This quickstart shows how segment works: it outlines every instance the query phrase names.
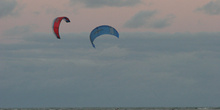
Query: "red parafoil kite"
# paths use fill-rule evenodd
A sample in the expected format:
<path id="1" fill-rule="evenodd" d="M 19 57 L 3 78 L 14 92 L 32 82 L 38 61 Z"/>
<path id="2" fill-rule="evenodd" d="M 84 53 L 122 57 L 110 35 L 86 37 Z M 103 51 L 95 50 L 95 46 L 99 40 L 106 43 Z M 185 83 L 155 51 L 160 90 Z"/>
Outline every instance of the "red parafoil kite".
<path id="1" fill-rule="evenodd" d="M 63 19 L 68 23 L 70 22 L 69 18 L 65 17 L 57 17 L 54 21 L 53 25 L 53 29 L 55 34 L 58 39 L 60 39 L 59 31 L 59 27 L 61 22 Z"/>

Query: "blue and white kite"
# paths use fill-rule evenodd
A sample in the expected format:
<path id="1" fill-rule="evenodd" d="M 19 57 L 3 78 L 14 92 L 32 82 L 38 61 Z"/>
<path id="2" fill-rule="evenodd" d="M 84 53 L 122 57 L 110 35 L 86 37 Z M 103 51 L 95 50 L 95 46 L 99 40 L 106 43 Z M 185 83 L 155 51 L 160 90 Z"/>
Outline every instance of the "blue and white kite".
<path id="1" fill-rule="evenodd" d="M 106 25 L 103 25 L 99 26 L 92 30 L 92 32 L 90 34 L 90 40 L 93 47 L 95 48 L 95 47 L 94 43 L 93 43 L 96 38 L 102 35 L 107 34 L 117 36 L 115 37 L 119 38 L 119 34 L 117 30 L 114 28 L 110 26 Z"/>

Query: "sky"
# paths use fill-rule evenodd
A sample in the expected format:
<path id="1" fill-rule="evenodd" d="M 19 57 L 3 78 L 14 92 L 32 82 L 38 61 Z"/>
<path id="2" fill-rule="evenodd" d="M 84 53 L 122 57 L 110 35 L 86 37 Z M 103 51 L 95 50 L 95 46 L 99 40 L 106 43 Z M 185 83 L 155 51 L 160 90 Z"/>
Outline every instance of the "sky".
<path id="1" fill-rule="evenodd" d="M 0 98 L 0 108 L 15 107 L 215 107 L 219 106 L 220 98 L 220 82 L 219 78 L 220 67 L 220 1 L 218 0 L 192 0 L 190 1 L 182 0 L 81 0 L 0 0 L 0 7 Z M 90 42 L 89 37 L 90 32 L 96 27 L 102 25 L 110 25 L 119 31 L 119 39 L 113 36 L 107 35 L 100 36 L 94 42 L 97 48 L 93 48 Z M 53 32 L 52 27 L 54 19 L 61 16 L 65 16 L 70 19 L 71 23 L 61 22 L 60 29 L 61 39 L 57 39 Z"/>

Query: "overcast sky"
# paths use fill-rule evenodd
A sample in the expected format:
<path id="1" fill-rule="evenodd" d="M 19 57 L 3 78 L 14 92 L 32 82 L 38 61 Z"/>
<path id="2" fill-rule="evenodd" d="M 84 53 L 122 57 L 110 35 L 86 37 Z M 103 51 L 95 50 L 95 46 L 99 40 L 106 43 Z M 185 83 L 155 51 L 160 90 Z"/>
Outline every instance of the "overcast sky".
<path id="1" fill-rule="evenodd" d="M 202 107 L 215 107 L 219 106 L 220 98 L 220 67 L 220 1 L 216 0 L 192 0 L 190 1 L 182 0 L 77 0 L 0 0 L 0 7 L 0 108 L 3 107 L 193 107 L 197 106 Z M 89 35 L 93 28 L 101 25 L 109 25 L 117 29 L 120 35 L 119 39 L 108 35 L 101 36 L 95 40 L 96 49 L 93 48 L 89 39 Z M 62 22 L 60 29 L 61 40 L 57 39 L 52 30 L 52 24 L 55 18 L 61 16 L 66 16 L 70 19 L 71 23 Z"/>

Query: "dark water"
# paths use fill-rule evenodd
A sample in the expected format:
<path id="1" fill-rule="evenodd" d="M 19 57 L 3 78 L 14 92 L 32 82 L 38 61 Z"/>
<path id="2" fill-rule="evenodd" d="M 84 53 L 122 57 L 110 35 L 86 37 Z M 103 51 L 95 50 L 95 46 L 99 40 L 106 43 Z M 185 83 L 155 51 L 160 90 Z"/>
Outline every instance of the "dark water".
<path id="1" fill-rule="evenodd" d="M 175 107 L 169 108 L 168 107 L 164 108 L 160 107 L 162 108 L 146 108 L 142 107 L 136 108 L 100 108 L 102 107 L 98 108 L 94 108 L 95 107 L 91 108 L 0 108 L 0 110 L 220 110 L 220 107 L 212 108 L 206 107 L 208 108 L 204 107 L 189 107 L 179 108 Z"/>

